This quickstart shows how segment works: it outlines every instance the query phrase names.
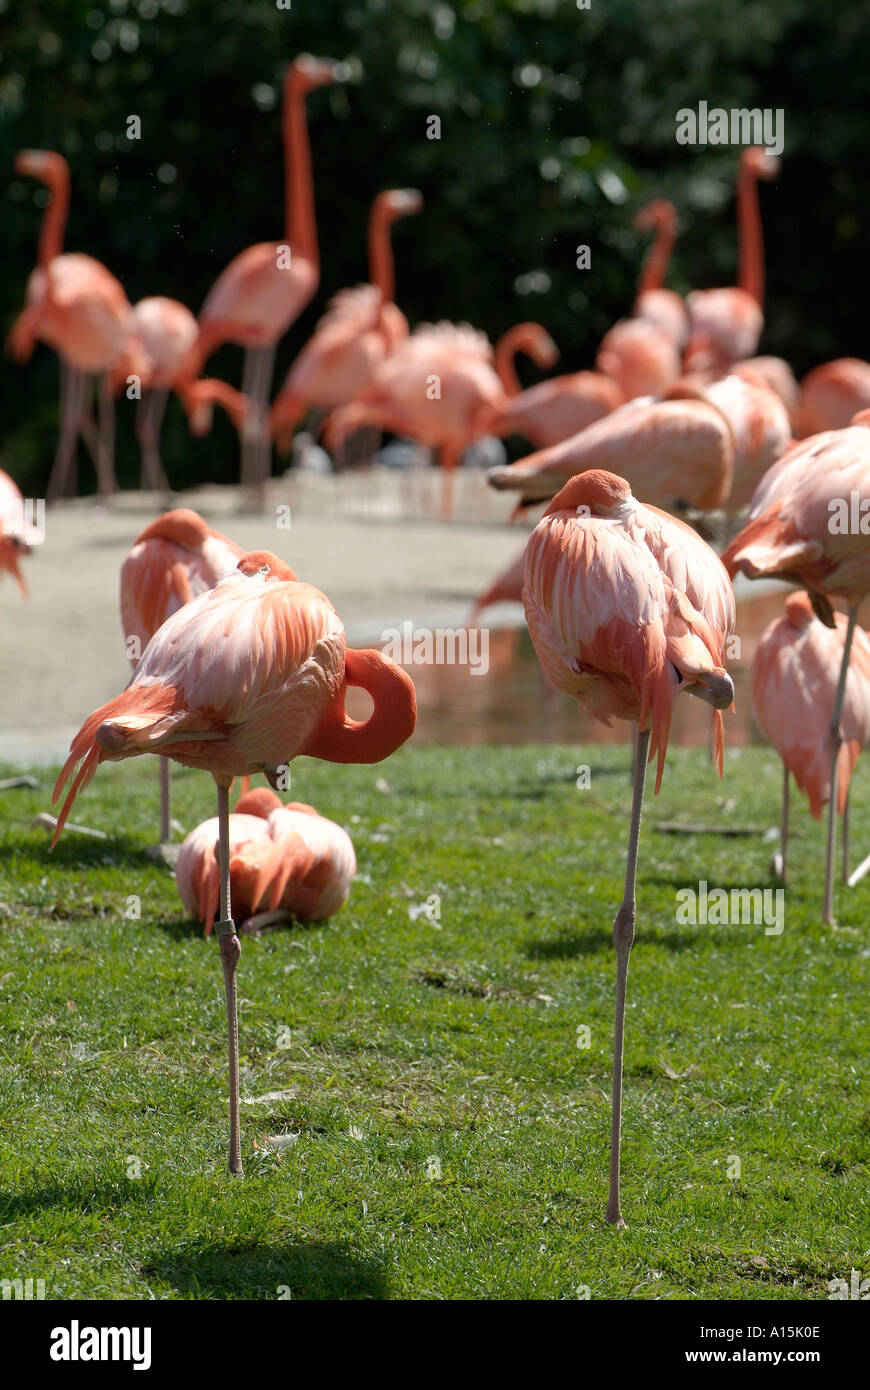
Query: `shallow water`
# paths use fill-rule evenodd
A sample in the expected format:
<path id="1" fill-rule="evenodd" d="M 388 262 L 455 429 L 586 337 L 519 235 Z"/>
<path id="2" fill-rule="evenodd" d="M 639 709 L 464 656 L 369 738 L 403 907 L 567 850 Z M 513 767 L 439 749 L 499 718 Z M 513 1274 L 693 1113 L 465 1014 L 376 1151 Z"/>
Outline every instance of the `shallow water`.
<path id="1" fill-rule="evenodd" d="M 559 742 L 628 742 L 628 724 L 617 720 L 609 729 L 583 713 L 573 700 L 550 687 L 540 669 L 526 626 L 490 630 L 489 668 L 486 674 L 472 674 L 468 666 L 440 665 L 408 665 L 417 691 L 419 715 L 415 742 L 466 745 L 486 743 Z M 777 590 L 738 602 L 737 636 L 740 642 L 740 657 L 727 663 L 735 684 L 735 710 L 725 714 L 726 745 L 739 746 L 762 742 L 752 718 L 750 668 L 757 642 L 769 623 L 784 612 L 785 586 Z M 687 696 L 677 702 L 670 740 L 676 745 L 689 746 L 710 744 L 711 712 L 707 704 Z M 352 712 L 362 718 L 363 707 L 350 705 Z"/>

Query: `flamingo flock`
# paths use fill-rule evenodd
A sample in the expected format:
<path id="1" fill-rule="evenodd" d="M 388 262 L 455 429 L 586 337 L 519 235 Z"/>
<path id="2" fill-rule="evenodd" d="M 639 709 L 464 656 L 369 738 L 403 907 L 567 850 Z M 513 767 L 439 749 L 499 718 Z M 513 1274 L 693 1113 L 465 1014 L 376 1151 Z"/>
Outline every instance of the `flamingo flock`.
<path id="1" fill-rule="evenodd" d="M 240 435 L 241 482 L 261 504 L 271 469 L 272 438 L 285 450 L 312 413 L 335 454 L 364 426 L 408 437 L 436 451 L 444 476 L 443 515 L 451 515 L 453 478 L 469 445 L 485 436 L 522 437 L 535 451 L 488 474 L 492 488 L 515 494 L 517 511 L 545 506 L 521 553 L 478 600 L 476 613 L 501 598 L 521 601 L 535 652 L 547 680 L 601 722 L 624 721 L 634 726 L 633 777 L 623 896 L 612 925 L 616 970 L 608 1223 L 623 1227 L 620 1175 L 627 980 L 636 931 L 640 832 L 647 762 L 656 759 L 655 793 L 662 783 L 674 705 L 683 693 L 710 705 L 713 760 L 722 776 L 725 712 L 733 705 L 734 683 L 726 667 L 737 616 L 732 578 L 783 580 L 793 588 L 754 654 L 753 693 L 757 723 L 784 763 L 779 875 L 786 880 L 790 777 L 818 816 L 828 806 L 823 920 L 833 927 L 837 817 L 843 817 L 846 867 L 849 783 L 870 729 L 870 642 L 856 620 L 870 588 L 870 542 L 860 501 L 870 497 L 870 364 L 847 357 L 816 367 L 799 384 L 785 360 L 756 354 L 763 334 L 765 275 L 758 183 L 776 178 L 779 164 L 759 148 L 743 150 L 737 173 L 738 284 L 678 295 L 665 284 L 679 225 L 673 204 L 657 197 L 637 214 L 636 229 L 654 234 L 630 313 L 606 332 L 591 368 L 520 387 L 516 354 L 551 372 L 560 352 L 542 323 L 518 322 L 495 343 L 474 325 L 443 320 L 411 326 L 397 303 L 391 228 L 424 206 L 416 189 L 386 189 L 373 200 L 368 227 L 369 282 L 337 292 L 270 403 L 276 347 L 320 289 L 320 263 L 306 102 L 315 90 L 343 79 L 340 64 L 303 55 L 287 68 L 283 87 L 284 240 L 259 242 L 236 255 L 211 288 L 197 319 L 184 304 L 157 294 L 130 305 L 120 281 L 92 257 L 62 250 L 72 179 L 61 155 L 22 151 L 15 170 L 47 185 L 49 197 L 24 307 L 9 333 L 9 352 L 24 363 L 41 340 L 57 352 L 61 366 L 60 436 L 47 491 L 52 500 L 74 486 L 77 440 L 91 452 L 102 497 L 114 492 L 114 398 L 135 387 L 143 486 L 166 487 L 159 437 L 169 393 L 178 394 L 194 432 L 207 431 L 215 403 L 227 410 Z M 103 763 L 151 754 L 161 759 L 160 841 L 170 837 L 169 761 L 212 774 L 218 814 L 192 830 L 180 847 L 175 873 L 182 905 L 219 942 L 226 1004 L 230 1112 L 228 1169 L 242 1170 L 237 976 L 242 936 L 288 920 L 321 920 L 340 911 L 351 890 L 357 862 L 348 833 L 304 803 L 282 803 L 289 763 L 303 754 L 337 764 L 381 762 L 411 738 L 418 720 L 414 685 L 405 671 L 377 650 L 353 650 L 331 601 L 267 549 L 246 551 L 186 507 L 158 515 L 139 535 L 120 572 L 120 618 L 133 675 L 124 690 L 84 719 L 57 780 L 56 844 L 76 799 Z M 9 520 L 23 502 L 14 480 L 0 472 L 0 565 L 27 595 L 19 562 L 36 541 L 26 525 Z M 202 374 L 209 357 L 227 341 L 244 349 L 241 390 Z M 348 687 L 366 690 L 374 708 L 362 722 L 347 715 Z M 722 558 L 700 532 L 715 514 L 725 529 Z M 230 812 L 230 788 L 244 778 L 241 799 Z M 248 785 L 260 773 L 272 790 Z"/>

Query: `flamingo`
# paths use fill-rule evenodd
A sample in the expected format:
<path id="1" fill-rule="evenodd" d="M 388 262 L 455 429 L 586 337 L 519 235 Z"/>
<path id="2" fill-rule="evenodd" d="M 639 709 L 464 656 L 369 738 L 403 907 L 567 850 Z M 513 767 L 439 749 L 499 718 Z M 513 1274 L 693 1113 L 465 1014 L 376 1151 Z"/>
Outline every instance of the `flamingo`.
<path id="1" fill-rule="evenodd" d="M 738 376 L 755 384 L 764 384 L 780 398 L 788 411 L 790 418 L 794 420 L 799 406 L 800 388 L 789 363 L 783 358 L 768 355 L 743 359 L 735 362 L 728 368 L 729 373 Z M 855 411 L 852 411 L 841 423 L 848 423 Z"/>
<path id="2" fill-rule="evenodd" d="M 120 609 L 128 656 L 134 672 L 144 651 L 154 634 L 169 617 L 193 598 L 211 588 L 221 579 L 233 573 L 245 552 L 239 545 L 209 527 L 200 515 L 191 509 L 176 509 L 164 513 L 142 531 L 122 565 L 120 575 Z M 160 842 L 167 842 L 171 837 L 169 765 L 164 757 L 160 762 L 161 805 Z"/>
<path id="3" fill-rule="evenodd" d="M 509 398 L 493 366 L 493 350 L 486 336 L 465 324 L 455 325 L 446 321 L 420 325 L 378 366 L 368 387 L 352 402 L 333 413 L 325 432 L 328 444 L 334 450 L 353 428 L 369 423 L 402 435 L 409 435 L 430 448 L 438 448 L 444 475 L 442 514 L 449 517 L 452 509 L 452 475 L 466 446 L 476 438 L 487 433 L 502 414 Z"/>
<path id="4" fill-rule="evenodd" d="M 633 316 L 645 320 L 660 328 L 681 351 L 687 342 L 689 330 L 688 312 L 684 301 L 680 295 L 664 287 L 664 278 L 676 239 L 678 221 L 675 207 L 668 199 L 657 198 L 645 205 L 637 214 L 634 221 L 635 228 L 642 231 L 653 230 L 656 234 L 644 261 L 633 311 Z"/>
<path id="5" fill-rule="evenodd" d="M 268 788 L 259 788 L 242 795 L 229 819 L 231 895 L 234 917 L 241 934 L 257 934 L 263 927 L 293 919 L 301 922 L 322 921 L 338 912 L 347 900 L 357 867 L 353 845 L 345 830 L 307 804 L 294 802 L 284 807 L 279 797 Z M 176 866 L 176 880 L 184 907 L 204 923 L 206 936 L 211 934 L 218 903 L 219 881 L 216 853 L 218 842 L 218 821 L 212 818 L 194 829 L 182 844 Z M 268 894 L 268 911 L 257 914 L 255 910 Z"/>
<path id="6" fill-rule="evenodd" d="M 302 55 L 289 66 L 284 77 L 282 119 L 285 179 L 285 241 L 256 243 L 237 255 L 222 272 L 206 297 L 199 316 L 200 335 L 188 370 L 198 376 L 207 357 L 226 341 L 240 345 L 245 351 L 242 391 L 253 404 L 250 426 L 243 436 L 242 480 L 261 489 L 269 471 L 270 448 L 266 407 L 269 395 L 277 343 L 310 302 L 319 286 L 320 270 L 309 137 L 307 128 L 306 97 L 313 89 L 340 80 L 342 69 L 335 62 Z"/>
<path id="7" fill-rule="evenodd" d="M 28 280 L 26 306 L 15 321 L 7 339 L 7 349 L 18 362 L 28 361 L 38 339 L 56 349 L 60 359 L 60 437 L 47 489 L 47 501 L 63 493 L 74 459 L 78 434 L 84 436 L 94 458 L 100 495 L 105 498 L 118 489 L 114 471 L 114 411 L 108 374 L 124 352 L 140 374 L 148 367 L 141 346 L 136 342 L 131 307 L 120 282 L 99 261 L 82 253 L 62 253 L 70 196 L 70 173 L 66 160 L 56 152 L 25 149 L 13 161 L 16 172 L 32 177 L 47 185 L 51 197 L 42 220 L 36 268 Z M 86 402 L 87 377 L 97 376 L 100 426 L 95 439 Z"/>
<path id="8" fill-rule="evenodd" d="M 734 443 L 734 465 L 731 485 L 723 506 L 730 516 L 748 504 L 758 481 L 792 444 L 792 428 L 788 412 L 780 397 L 767 387 L 761 376 L 747 371 L 746 375 L 729 374 L 702 386 L 683 379 L 666 392 L 666 399 L 694 398 L 704 400 L 719 409 L 730 426 Z"/>
<path id="9" fill-rule="evenodd" d="M 567 440 L 539 451 L 511 465 L 491 469 L 487 479 L 495 489 L 519 491 L 521 505 L 552 497 L 575 473 L 595 468 L 618 469 L 630 483 L 660 506 L 688 505 L 704 511 L 721 506 L 729 494 L 734 466 L 734 441 L 731 428 L 720 410 L 704 400 L 684 399 L 655 402 L 632 401 Z"/>
<path id="10" fill-rule="evenodd" d="M 687 371 L 711 366 L 723 370 L 736 360 L 751 357 L 755 351 L 762 332 L 765 283 L 763 241 L 757 186 L 759 179 L 772 180 L 778 176 L 779 160 L 760 147 L 749 147 L 741 153 L 737 185 L 737 206 L 739 249 L 738 285 L 734 287 L 691 292 L 686 298 L 692 326 L 683 365 Z"/>
<path id="11" fill-rule="evenodd" d="M 347 650 L 343 625 L 327 597 L 311 586 L 297 581 L 292 570 L 271 553 L 257 550 L 240 559 L 238 570 L 173 613 L 150 639 L 127 689 L 89 716 L 74 739 L 54 790 L 55 802 L 68 785 L 52 844 L 56 843 L 77 794 L 91 780 L 100 762 L 153 753 L 211 772 L 217 784 L 220 882 L 218 936 L 225 980 L 230 1084 L 229 1171 L 241 1174 L 236 974 L 241 949 L 231 914 L 229 862 L 229 788 L 235 776 L 264 772 L 273 787 L 286 772 L 286 763 L 299 753 L 339 763 L 377 763 L 410 738 L 416 723 L 416 700 L 410 677 L 380 652 Z M 372 697 L 373 711 L 366 721 L 349 720 L 345 705 L 347 685 L 361 686 Z"/>
<path id="12" fill-rule="evenodd" d="M 342 291 L 330 301 L 327 312 L 294 362 L 272 406 L 270 418 L 272 434 L 288 445 L 294 428 L 311 405 L 327 410 L 346 403 L 366 387 L 377 364 L 389 355 L 396 343 L 409 335 L 408 322 L 395 303 L 395 274 L 389 228 L 396 219 L 422 211 L 422 197 L 416 189 L 394 189 L 380 193 L 374 200 L 370 214 L 368 244 L 371 283 Z"/>
<path id="13" fill-rule="evenodd" d="M 552 338 L 543 326 L 535 322 L 527 321 L 512 326 L 500 337 L 495 346 L 493 361 L 496 372 L 507 395 L 514 398 L 522 394 L 522 388 L 516 369 L 515 358 L 518 351 L 527 356 L 541 369 L 550 369 L 559 359 L 559 350 Z"/>
<path id="14" fill-rule="evenodd" d="M 756 721 L 763 735 L 779 754 L 784 765 L 780 849 L 777 872 L 786 881 L 790 774 L 808 798 L 811 815 L 818 821 L 831 796 L 829 714 L 835 700 L 848 623 L 844 615 L 835 613 L 833 629 L 816 620 L 808 594 L 798 590 L 787 595 L 785 615 L 771 622 L 761 638 L 752 662 L 753 703 Z M 854 629 L 841 717 L 842 740 L 837 755 L 837 813 L 843 818 L 843 879 L 848 875 L 848 802 L 850 781 L 860 750 L 870 736 L 870 641 L 860 627 Z"/>
<path id="15" fill-rule="evenodd" d="M 824 908 L 824 923 L 833 926 L 833 882 L 839 754 L 842 741 L 841 720 L 849 662 L 860 602 L 870 590 L 870 549 L 861 531 L 860 516 L 843 521 L 843 511 L 870 491 L 870 412 L 863 423 L 809 437 L 786 453 L 760 481 L 751 501 L 745 525 L 721 557 L 732 575 L 739 570 L 751 578 L 780 577 L 809 590 L 816 613 L 829 628 L 835 626 L 830 597 L 845 599 L 849 612 L 829 732 L 829 747 L 831 763 Z"/>
<path id="16" fill-rule="evenodd" d="M 596 358 L 596 368 L 617 383 L 626 401 L 641 396 L 658 396 L 679 377 L 681 369 L 680 351 L 669 330 L 664 330 L 645 316 L 618 320 L 602 339 Z"/>
<path id="17" fill-rule="evenodd" d="M 870 363 L 857 358 L 839 358 L 823 364 L 810 371 L 802 380 L 800 398 L 796 414 L 797 432 L 804 436 L 847 426 L 856 414 L 870 406 Z"/>
<path id="18" fill-rule="evenodd" d="M 19 566 L 19 559 L 31 553 L 31 547 L 41 542 L 42 536 L 37 528 L 30 523 L 25 515 L 24 499 L 17 485 L 7 473 L 0 468 L 0 576 L 5 570 L 15 581 L 22 596 L 26 599 L 29 595 L 26 580 Z"/>
<path id="19" fill-rule="evenodd" d="M 608 1223 L 624 1228 L 620 1205 L 620 1155 L 624 1026 L 627 973 L 636 920 L 635 889 L 639 833 L 647 760 L 658 755 L 656 793 L 661 783 L 674 701 L 682 689 L 707 701 L 714 708 L 716 761 L 722 774 L 722 710 L 733 702 L 733 684 L 723 665 L 725 645 L 735 620 L 733 591 L 721 562 L 696 534 L 656 509 L 636 502 L 626 481 L 600 469 L 571 478 L 552 501 L 527 544 L 524 601 L 528 625 L 539 661 L 552 685 L 577 699 L 592 715 L 608 725 L 613 717 L 633 721 L 637 726 L 633 794 L 624 895 L 612 929 L 617 961 Z"/>

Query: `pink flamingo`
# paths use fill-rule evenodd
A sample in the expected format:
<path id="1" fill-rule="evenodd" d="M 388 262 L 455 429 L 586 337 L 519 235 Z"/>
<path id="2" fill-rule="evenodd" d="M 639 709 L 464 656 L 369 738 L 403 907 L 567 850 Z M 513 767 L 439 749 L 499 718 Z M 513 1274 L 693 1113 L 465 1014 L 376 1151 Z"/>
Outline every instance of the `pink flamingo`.
<path id="1" fill-rule="evenodd" d="M 342 828 L 304 803 L 293 802 L 285 807 L 278 796 L 266 787 L 244 793 L 229 818 L 231 894 L 235 922 L 242 934 L 257 934 L 265 927 L 294 919 L 301 922 L 322 921 L 338 912 L 347 900 L 357 868 L 352 841 Z M 219 897 L 219 877 L 216 853 L 218 846 L 218 821 L 212 819 L 195 828 L 182 843 L 176 867 L 177 884 L 184 906 L 204 924 L 206 936 L 211 935 Z M 268 911 L 256 912 L 268 896 Z"/>
<path id="2" fill-rule="evenodd" d="M 486 336 L 468 326 L 441 322 L 419 325 L 376 369 L 369 385 L 357 399 L 336 411 L 327 425 L 326 436 L 330 448 L 335 449 L 351 430 L 367 423 L 414 438 L 428 447 L 438 449 L 444 476 L 442 515 L 452 514 L 452 475 L 465 448 L 476 438 L 488 433 L 509 399 L 493 365 L 493 350 Z"/>
<path id="3" fill-rule="evenodd" d="M 200 515 L 191 509 L 176 509 L 164 513 L 142 531 L 122 565 L 120 575 L 120 610 L 128 657 L 135 672 L 142 655 L 153 635 L 169 617 L 193 598 L 213 587 L 221 579 L 233 573 L 245 552 L 239 545 L 209 527 Z M 160 762 L 161 808 L 160 842 L 168 842 L 171 836 L 169 763 L 164 757 Z"/>
<path id="4" fill-rule="evenodd" d="M 760 375 L 747 371 L 745 375 L 730 374 L 703 385 L 696 385 L 685 379 L 678 382 L 666 392 L 666 399 L 694 398 L 704 400 L 721 411 L 731 429 L 734 443 L 734 466 L 730 491 L 722 503 L 729 516 L 747 505 L 759 480 L 792 444 L 792 428 L 788 412 L 779 396 L 769 389 Z"/>
<path id="5" fill-rule="evenodd" d="M 30 359 L 37 339 L 56 349 L 60 360 L 60 438 L 46 493 L 48 501 L 63 493 L 74 462 L 77 437 L 81 432 L 93 454 L 100 496 L 106 497 L 118 489 L 114 471 L 114 410 L 108 374 L 124 352 L 131 362 L 142 359 L 142 348 L 136 341 L 129 301 L 119 281 L 99 261 L 82 253 L 62 253 L 69 206 L 70 178 L 67 162 L 59 153 L 26 149 L 15 156 L 14 169 L 46 184 L 51 197 L 42 220 L 36 268 L 28 280 L 26 306 L 14 323 L 7 340 L 7 350 L 21 363 Z M 99 378 L 99 433 L 95 438 L 86 402 L 86 384 L 90 375 Z"/>
<path id="6" fill-rule="evenodd" d="M 762 228 L 759 208 L 757 183 L 759 179 L 773 180 L 779 172 L 779 161 L 760 147 L 751 147 L 742 151 L 737 182 L 737 206 L 739 249 L 738 284 L 734 287 L 691 292 L 686 298 L 692 327 L 683 365 L 687 371 L 707 367 L 723 370 L 736 360 L 752 357 L 762 333 L 765 280 Z"/>
<path id="7" fill-rule="evenodd" d="M 721 557 L 732 575 L 739 570 L 749 577 L 780 577 L 809 590 L 815 612 L 830 629 L 835 625 L 830 597 L 842 598 L 848 606 L 848 621 L 829 730 L 830 784 L 824 912 L 825 923 L 833 925 L 833 884 L 839 756 L 842 740 L 841 719 L 851 650 L 860 602 L 870 590 L 870 552 L 858 518 L 850 514 L 853 500 L 870 495 L 870 415 L 865 423 L 815 435 L 795 446 L 772 467 L 758 485 L 752 499 L 745 525 Z"/>
<path id="8" fill-rule="evenodd" d="M 870 363 L 857 358 L 839 358 L 823 364 L 810 371 L 802 380 L 799 403 L 796 412 L 797 434 L 804 436 L 847 426 L 856 414 L 870 406 Z"/>
<path id="9" fill-rule="evenodd" d="M 817 820 L 831 797 L 829 715 L 837 696 L 837 674 L 841 665 L 848 624 L 845 615 L 834 614 L 835 627 L 829 628 L 815 618 L 808 594 L 797 590 L 787 596 L 785 615 L 771 622 L 760 640 L 752 664 L 753 704 L 758 727 L 783 760 L 783 785 L 780 850 L 775 866 L 781 880 L 786 881 L 790 774 L 808 798 L 811 815 Z M 841 716 L 842 741 L 837 754 L 837 812 L 843 819 L 843 880 L 848 875 L 848 802 L 850 781 L 860 750 L 870 737 L 870 641 L 860 627 L 854 629 Z"/>
<path id="10" fill-rule="evenodd" d="M 657 233 L 644 261 L 633 311 L 633 315 L 654 324 L 681 350 L 685 347 L 689 332 L 688 311 L 682 296 L 664 287 L 665 276 L 677 235 L 678 220 L 675 205 L 663 198 L 656 198 L 639 210 L 634 221 L 635 229 L 644 231 L 651 230 Z"/>
<path id="11" fill-rule="evenodd" d="M 230 1088 L 230 1171 L 241 1174 L 236 973 L 241 948 L 231 914 L 229 863 L 228 794 L 233 777 L 263 772 L 274 786 L 293 757 L 302 754 L 340 763 L 380 762 L 410 737 L 417 721 L 414 688 L 409 676 L 379 652 L 348 650 L 342 623 L 328 599 L 312 586 L 297 582 L 292 570 L 268 552 L 252 552 L 241 560 L 237 571 L 172 614 L 152 637 L 126 690 L 89 716 L 74 739 L 54 791 L 56 801 L 71 779 L 52 844 L 56 843 L 78 792 L 91 780 L 100 762 L 153 753 L 211 772 L 218 787 L 220 919 L 216 927 L 224 970 L 228 1029 Z M 373 698 L 373 712 L 363 723 L 348 719 L 345 707 L 347 685 L 361 686 Z"/>
<path id="12" fill-rule="evenodd" d="M 271 430 L 281 444 L 288 446 L 297 423 L 311 406 L 327 410 L 345 404 L 367 386 L 377 365 L 390 353 L 397 342 L 409 335 L 408 322 L 395 303 L 395 273 L 389 230 L 396 219 L 422 211 L 422 197 L 416 189 L 399 189 L 382 192 L 375 198 L 370 215 L 368 245 L 371 283 L 339 292 L 330 302 L 327 312 L 294 362 L 271 408 Z"/>
<path id="13" fill-rule="evenodd" d="M 251 421 L 243 436 L 242 480 L 261 490 L 271 468 L 267 409 L 277 343 L 306 307 L 318 289 L 320 270 L 310 146 L 307 127 L 306 97 L 313 89 L 340 80 L 341 69 L 335 62 L 302 55 L 291 64 L 284 77 L 282 122 L 285 178 L 285 242 L 260 242 L 239 253 L 220 275 L 206 297 L 199 316 L 200 335 L 191 364 L 190 375 L 200 375 L 203 362 L 225 341 L 240 345 L 245 351 L 242 392 L 252 403 Z"/>
<path id="14" fill-rule="evenodd" d="M 627 404 L 570 438 L 510 465 L 490 470 L 489 481 L 494 488 L 519 492 L 519 506 L 552 497 L 574 474 L 594 468 L 617 469 L 640 492 L 650 497 L 658 506 L 682 505 L 707 510 L 721 506 L 729 495 L 734 468 L 734 438 L 730 427 L 720 409 L 703 400 L 683 399 L 649 403 L 636 401 Z"/>
<path id="15" fill-rule="evenodd" d="M 552 685 L 577 699 L 593 716 L 608 725 L 613 717 L 636 723 L 633 798 L 623 899 L 612 928 L 617 964 L 608 1223 L 625 1226 L 620 1209 L 620 1153 L 624 1028 L 627 976 L 636 918 L 635 889 L 639 833 L 647 759 L 658 755 L 656 793 L 661 782 L 674 701 L 683 690 L 712 704 L 715 724 L 715 757 L 722 775 L 722 710 L 733 702 L 733 683 L 724 668 L 725 645 L 735 623 L 733 591 L 719 559 L 688 527 L 635 500 L 625 480 L 598 469 L 571 479 L 553 500 L 527 544 L 524 601 L 530 634 L 542 667 Z"/>
<path id="16" fill-rule="evenodd" d="M 31 547 L 40 543 L 43 538 L 40 532 L 28 519 L 25 513 L 24 499 L 17 485 L 7 473 L 0 468 L 0 576 L 5 570 L 15 581 L 22 596 L 26 599 L 29 595 L 26 580 L 19 566 L 19 559 L 31 553 Z"/>

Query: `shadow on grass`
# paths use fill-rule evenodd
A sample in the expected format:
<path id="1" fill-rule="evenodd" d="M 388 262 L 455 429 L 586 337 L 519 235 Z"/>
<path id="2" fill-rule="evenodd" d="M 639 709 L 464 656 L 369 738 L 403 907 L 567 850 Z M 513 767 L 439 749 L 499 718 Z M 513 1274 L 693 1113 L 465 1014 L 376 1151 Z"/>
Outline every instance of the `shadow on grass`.
<path id="1" fill-rule="evenodd" d="M 635 949 L 646 944 L 660 946 L 675 953 L 687 950 L 697 951 L 706 947 L 748 944 L 762 928 L 758 926 L 704 925 L 667 928 L 644 923 L 643 913 L 639 911 Z M 523 948 L 527 959 L 542 961 L 570 959 L 602 953 L 613 953 L 613 946 L 610 921 L 603 917 L 601 927 L 586 929 L 555 937 L 528 940 Z"/>
<path id="2" fill-rule="evenodd" d="M 153 863 L 142 846 L 123 835 L 110 837 L 105 840 L 66 834 L 60 840 L 54 850 L 49 850 L 50 839 L 47 833 L 40 838 L 34 832 L 26 842 L 8 843 L 0 846 L 0 861 L 14 859 L 19 866 L 29 862 L 44 869 L 48 866 L 58 869 L 82 870 L 104 865 L 107 858 L 116 863 L 138 868 L 153 867 Z"/>
<path id="3" fill-rule="evenodd" d="M 363 1256 L 344 1242 L 293 1242 L 274 1245 L 190 1242 L 181 1248 L 160 1251 L 143 1266 L 144 1277 L 164 1281 L 182 1295 L 203 1299 L 277 1300 L 290 1294 L 293 1299 L 331 1300 L 336 1299 L 385 1299 L 389 1294 L 383 1264 Z"/>
<path id="4" fill-rule="evenodd" d="M 83 1212 L 117 1210 L 132 1204 L 150 1203 L 157 1189 L 157 1180 L 152 1178 L 129 1179 L 121 1177 L 116 1180 L 96 1183 L 84 1174 L 64 1184 L 51 1181 L 16 1192 L 0 1191 L 0 1223 L 54 1208 L 67 1208 Z"/>

